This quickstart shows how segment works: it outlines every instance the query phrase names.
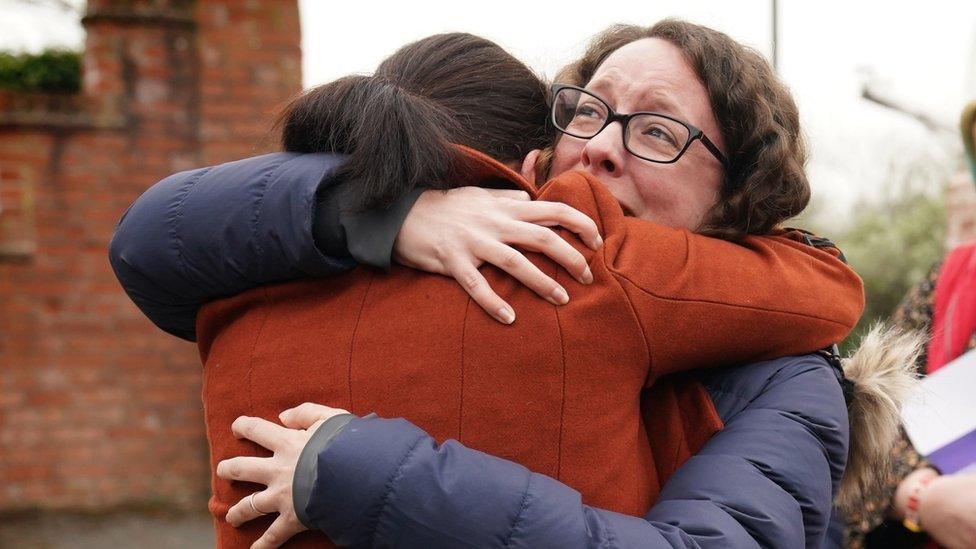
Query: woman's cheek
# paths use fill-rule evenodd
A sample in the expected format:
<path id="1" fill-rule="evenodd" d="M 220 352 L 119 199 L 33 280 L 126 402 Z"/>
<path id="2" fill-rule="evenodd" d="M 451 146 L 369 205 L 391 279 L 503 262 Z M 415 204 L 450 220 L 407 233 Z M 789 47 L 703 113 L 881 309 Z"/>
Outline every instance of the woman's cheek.
<path id="1" fill-rule="evenodd" d="M 640 199 L 647 213 L 643 217 L 668 226 L 681 228 L 686 225 L 685 219 L 688 215 L 688 206 L 680 201 L 680 197 L 671 186 L 661 184 L 657 181 L 650 181 L 644 180 L 638 187 L 640 194 Z"/>
<path id="2" fill-rule="evenodd" d="M 563 136 L 556 145 L 553 154 L 553 160 L 549 176 L 554 177 L 564 172 L 577 168 L 579 164 L 584 141 Z"/>
<path id="3" fill-rule="evenodd" d="M 654 211 L 660 222 L 672 227 L 693 230 L 699 227 L 705 216 L 717 199 L 717 191 L 705 185 L 698 184 L 687 177 L 681 177 L 682 173 L 674 173 L 671 177 L 653 178 L 651 185 L 644 185 L 640 187 L 645 204 Z"/>

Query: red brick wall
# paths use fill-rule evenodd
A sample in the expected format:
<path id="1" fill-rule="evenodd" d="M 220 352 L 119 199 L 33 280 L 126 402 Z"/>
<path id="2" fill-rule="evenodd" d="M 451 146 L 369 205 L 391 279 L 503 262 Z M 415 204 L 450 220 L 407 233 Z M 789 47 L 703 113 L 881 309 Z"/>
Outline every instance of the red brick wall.
<path id="1" fill-rule="evenodd" d="M 12 260 L 27 260 L 32 256 L 36 242 L 35 229 L 35 200 L 34 191 L 38 177 L 36 165 L 32 167 L 29 161 L 13 159 L 15 153 L 11 151 L 0 163 L 0 255 Z"/>
<path id="2" fill-rule="evenodd" d="M 200 73 L 200 112 L 201 158 L 205 165 L 240 155 L 242 150 L 257 152 L 262 147 L 273 146 L 274 140 L 270 130 L 274 120 L 275 110 L 301 87 L 301 55 L 299 39 L 299 14 L 294 2 L 242 0 L 237 2 L 199 2 L 196 11 L 196 19 L 199 24 Z"/>
<path id="3" fill-rule="evenodd" d="M 200 399 L 200 365 L 193 346 L 161 333 L 145 320 L 118 287 L 107 260 L 107 247 L 114 225 L 126 206 L 151 184 L 175 171 L 263 152 L 271 145 L 267 122 L 277 106 L 300 88 L 299 15 L 295 1 L 89 1 L 83 91 L 79 96 L 61 97 L 0 93 L 0 511 L 31 508 L 106 507 L 135 502 L 199 506 L 209 492 L 207 452 Z"/>

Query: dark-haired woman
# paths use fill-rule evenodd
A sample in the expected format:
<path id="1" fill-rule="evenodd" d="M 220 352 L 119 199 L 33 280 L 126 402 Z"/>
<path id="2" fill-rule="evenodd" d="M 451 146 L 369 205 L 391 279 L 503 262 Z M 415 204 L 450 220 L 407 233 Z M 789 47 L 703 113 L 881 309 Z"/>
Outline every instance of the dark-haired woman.
<path id="1" fill-rule="evenodd" d="M 689 536 L 713 536 L 720 532 L 726 540 L 785 539 L 814 545 L 821 539 L 826 506 L 842 469 L 846 435 L 846 420 L 834 371 L 816 358 L 759 364 L 737 377 L 714 373 L 708 377 L 721 396 L 712 395 L 726 420 L 726 429 L 709 442 L 702 455 L 692 460 L 696 465 L 682 477 L 671 495 L 665 487 L 666 505 L 654 507 L 665 516 L 673 512 L 681 528 L 640 521 L 625 524 L 610 514 L 573 503 L 573 496 L 537 475 L 529 475 L 500 461 L 484 462 L 487 458 L 450 444 L 432 452 L 416 451 L 428 447 L 423 436 L 407 424 L 365 419 L 346 423 L 324 451 L 309 458 L 314 462 L 342 447 L 353 449 L 355 445 L 338 441 L 363 436 L 372 429 L 398 463 L 398 472 L 375 491 L 365 488 L 353 510 L 368 511 L 360 516 L 382 519 L 342 524 L 357 531 L 336 529 L 336 521 L 323 528 L 339 543 L 373 540 L 385 544 L 377 535 L 392 535 L 394 539 L 420 544 L 449 544 L 459 541 L 456 530 L 433 526 L 454 517 L 468 516 L 460 525 L 469 535 L 459 539 L 476 545 L 496 536 L 501 541 L 523 537 L 535 546 L 548 537 L 549 545 L 578 544 L 610 539 L 614 534 L 602 527 L 612 522 L 619 536 L 632 537 L 644 531 L 650 543 L 675 543 L 692 540 Z M 771 230 L 777 223 L 775 216 L 766 216 L 757 211 L 752 219 L 737 220 L 743 211 L 770 205 L 779 188 L 767 188 L 772 180 L 731 173 L 724 176 L 720 149 L 725 143 L 705 145 L 689 138 L 680 153 L 702 164 L 683 171 L 675 167 L 670 175 L 678 180 L 687 178 L 688 188 L 676 188 L 662 194 L 641 194 L 638 175 L 650 186 L 663 184 L 665 172 L 657 173 L 633 162 L 649 160 L 634 153 L 635 143 L 624 140 L 616 118 L 607 119 L 609 124 L 592 136 L 577 136 L 580 143 L 589 137 L 589 143 L 580 147 L 578 160 L 592 172 L 600 170 L 611 191 L 626 210 L 649 219 L 741 238 L 752 230 Z M 678 49 L 682 32 L 689 41 L 716 41 L 727 47 L 728 37 L 697 27 L 674 22 L 649 29 L 616 29 L 617 38 L 629 37 L 615 48 L 636 57 L 615 66 L 612 57 L 604 56 L 611 75 L 603 85 L 606 106 L 635 111 L 632 107 L 648 101 L 647 95 L 633 92 L 634 74 L 653 74 L 674 86 L 669 97 L 654 97 L 656 110 L 672 113 L 663 116 L 693 130 L 679 115 L 702 118 L 694 121 L 716 136 L 735 131 L 720 133 L 711 115 L 710 100 L 685 59 L 691 53 Z M 544 522 L 550 502 L 562 506 L 560 524 L 571 525 L 576 519 L 572 506 L 578 507 L 579 519 L 594 520 L 590 528 L 577 529 L 575 525 L 554 537 L 556 532 L 545 532 Z M 433 493 L 416 492 L 418 497 L 432 497 L 438 505 L 425 509 L 419 502 L 400 507 L 406 500 L 403 491 L 394 496 L 390 479 L 407 482 L 398 486 L 429 487 Z M 756 489 L 751 498 L 744 498 L 741 489 L 727 492 L 732 486 L 712 482 L 714 475 L 722 470 Z M 794 112 L 786 112 L 786 121 L 794 126 L 784 129 L 773 120 L 764 121 L 793 143 L 784 145 L 785 150 L 799 151 Z M 801 177 L 787 183 L 803 189 L 806 184 L 795 158 L 774 164 L 782 170 L 777 176 Z M 477 502 L 454 492 L 470 481 L 478 483 Z M 404 477 L 408 473 L 448 474 L 453 480 L 449 487 L 429 477 Z M 764 200 L 734 200 L 740 185 L 751 194 L 767 192 Z M 515 510 L 509 507 L 513 479 L 521 488 L 521 504 Z M 752 141 L 754 134 L 741 135 L 743 150 L 761 149 L 762 140 Z M 769 104 L 786 99 L 786 108 L 793 104 L 774 86 L 773 97 L 763 96 Z M 466 471 L 475 461 L 488 468 L 478 473 L 455 476 L 457 470 Z M 258 504 L 253 496 L 238 509 L 271 509 Z M 553 165 L 569 162 L 557 144 Z M 238 434 L 264 430 L 265 425 L 242 426 Z M 357 518 L 338 514 L 314 519 L 339 521 Z M 318 500 L 308 504 L 318 511 L 335 508 Z M 504 535 L 493 530 L 503 523 L 516 527 Z M 769 86 L 752 83 L 754 93 L 769 93 Z M 768 406 L 783 411 L 768 416 L 760 411 Z M 385 458 L 372 461 L 378 469 L 389 463 Z M 360 481 L 376 480 L 385 474 L 360 477 Z M 332 478 L 320 466 L 318 479 Z M 806 202 L 801 192 L 790 199 Z M 775 483 L 760 473 L 760 469 L 776 479 Z M 690 495 L 697 489 L 704 489 L 697 498 Z M 262 503 L 273 503 L 270 492 Z M 745 166 L 755 167 L 755 161 L 747 159 Z M 679 77 L 679 81 L 667 81 L 668 75 Z M 406 523 L 396 521 L 402 512 Z M 488 488 L 497 480 L 497 491 Z M 545 501 L 542 507 L 534 506 L 536 501 Z M 700 497 L 703 492 L 711 496 L 710 500 Z M 735 395 L 744 401 L 728 400 Z M 651 65 L 640 64 L 649 57 Z M 692 132 L 700 142 L 702 134 Z M 752 454 L 761 448 L 763 456 Z M 760 134 L 768 143 L 771 136 Z M 399 454 L 406 444 L 407 454 Z M 634 44 L 629 50 L 622 44 Z M 666 85 L 657 91 L 667 92 Z"/>

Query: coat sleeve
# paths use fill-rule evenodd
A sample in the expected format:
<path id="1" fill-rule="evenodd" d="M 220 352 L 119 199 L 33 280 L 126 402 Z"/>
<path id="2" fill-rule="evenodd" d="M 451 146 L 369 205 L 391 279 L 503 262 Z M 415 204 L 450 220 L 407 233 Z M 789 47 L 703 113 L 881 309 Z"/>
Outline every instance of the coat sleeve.
<path id="1" fill-rule="evenodd" d="M 857 323 L 864 306 L 863 283 L 854 271 L 846 265 L 835 247 L 819 247 L 803 242 L 799 231 L 781 231 L 774 235 L 747 237 L 735 243 L 625 215 L 616 199 L 599 181 L 584 173 L 571 171 L 552 181 L 542 192 L 539 198 L 564 202 L 595 218 L 605 237 L 605 246 L 596 252 L 628 296 L 633 312 L 643 331 L 650 357 L 649 384 L 659 377 L 675 371 L 749 363 L 779 357 L 811 353 L 843 340 Z M 589 253 L 573 235 L 561 232 L 584 253 Z M 811 241 L 819 244 L 827 242 L 816 238 Z"/>
<path id="2" fill-rule="evenodd" d="M 821 249 L 782 235 L 750 236 L 739 242 L 729 242 L 628 217 L 626 236 L 611 253 L 613 271 L 629 298 L 642 327 L 651 356 L 649 381 L 675 371 L 755 362 L 772 358 L 810 353 L 844 340 L 857 323 L 864 306 L 863 283 L 854 271 L 836 256 L 837 248 Z"/>
<path id="3" fill-rule="evenodd" d="M 841 389 L 834 371 L 818 356 L 788 358 L 719 372 L 705 380 L 721 413 L 730 415 L 725 427 L 671 477 L 654 507 L 643 517 L 628 516 L 584 505 L 578 492 L 551 478 L 532 472 L 515 463 L 478 452 L 451 440 L 439 445 L 425 433 L 405 420 L 353 419 L 315 456 L 308 505 L 301 516 L 341 546 L 630 548 L 635 547 L 819 547 L 826 529 L 831 500 L 845 466 L 847 443 L 847 416 Z"/>
<path id="4" fill-rule="evenodd" d="M 150 320 L 162 329 L 184 339 L 195 340 L 195 319 L 198 308 L 208 301 L 232 295 L 264 283 L 278 282 L 306 276 L 329 276 L 352 268 L 356 262 L 347 255 L 324 255 L 316 245 L 312 234 L 317 192 L 322 184 L 331 184 L 330 176 L 342 160 L 338 155 L 276 153 L 171 175 L 150 188 L 130 206 L 117 225 L 109 250 L 110 263 L 127 294 Z"/>

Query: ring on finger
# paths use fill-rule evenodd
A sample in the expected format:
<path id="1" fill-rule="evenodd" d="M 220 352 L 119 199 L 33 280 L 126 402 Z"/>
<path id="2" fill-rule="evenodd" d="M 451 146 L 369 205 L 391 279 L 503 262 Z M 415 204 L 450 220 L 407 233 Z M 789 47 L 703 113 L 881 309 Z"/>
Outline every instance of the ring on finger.
<path id="1" fill-rule="evenodd" d="M 259 515 L 265 515 L 269 514 L 269 513 L 258 510 L 255 505 L 254 500 L 256 493 L 252 493 L 248 498 L 248 500 L 249 504 L 253 511 Z"/>

